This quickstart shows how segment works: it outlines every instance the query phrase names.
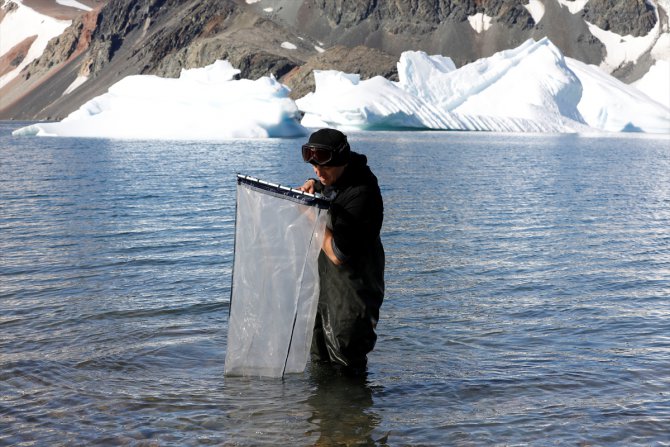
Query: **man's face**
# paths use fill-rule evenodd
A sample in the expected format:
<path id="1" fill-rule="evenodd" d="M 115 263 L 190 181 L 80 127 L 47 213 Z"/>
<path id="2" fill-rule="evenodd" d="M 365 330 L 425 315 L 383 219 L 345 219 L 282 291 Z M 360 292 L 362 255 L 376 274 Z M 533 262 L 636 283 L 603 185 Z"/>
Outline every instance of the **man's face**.
<path id="1" fill-rule="evenodd" d="M 319 180 L 323 185 L 328 186 L 333 185 L 342 174 L 344 172 L 345 166 L 326 166 L 312 165 L 313 168 L 316 175 Z"/>

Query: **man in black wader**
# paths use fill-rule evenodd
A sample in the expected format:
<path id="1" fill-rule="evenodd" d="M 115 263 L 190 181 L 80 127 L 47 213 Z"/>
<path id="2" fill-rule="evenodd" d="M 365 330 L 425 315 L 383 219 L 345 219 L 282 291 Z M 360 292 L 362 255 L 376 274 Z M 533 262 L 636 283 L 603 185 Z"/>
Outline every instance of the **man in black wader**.
<path id="1" fill-rule="evenodd" d="M 312 360 L 319 362 L 330 363 L 347 373 L 362 374 L 366 371 L 367 355 L 374 348 L 377 336 L 375 330 L 384 293 L 384 271 L 385 257 L 380 235 L 383 218 L 383 203 L 377 179 L 368 166 L 366 156 L 352 151 L 344 134 L 336 129 L 321 129 L 311 135 L 308 142 L 302 146 L 302 159 L 312 165 L 317 178 L 308 179 L 299 189 L 305 192 L 322 194 L 330 200 L 329 216 L 322 248 L 318 260 L 318 267 L 320 279 L 320 294 L 311 350 Z"/>

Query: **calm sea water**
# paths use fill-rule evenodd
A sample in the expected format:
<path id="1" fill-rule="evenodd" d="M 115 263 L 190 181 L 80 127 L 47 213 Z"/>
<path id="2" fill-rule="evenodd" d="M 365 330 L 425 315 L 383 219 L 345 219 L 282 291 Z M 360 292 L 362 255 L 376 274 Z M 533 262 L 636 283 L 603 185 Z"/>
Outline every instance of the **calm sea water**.
<path id="1" fill-rule="evenodd" d="M 377 349 L 370 356 L 368 377 L 355 381 L 309 365 L 307 372 L 280 380 L 223 377 L 233 247 L 235 174 L 239 172 L 288 185 L 301 184 L 311 171 L 298 157 L 299 140 L 236 141 L 223 143 L 118 141 L 89 139 L 11 137 L 19 123 L 0 123 L 0 445 L 32 446 L 87 445 L 292 445 L 485 446 L 495 445 L 670 446 L 670 138 L 633 135 L 610 137 L 514 135 L 485 133 L 352 133 L 353 147 L 366 154 L 382 185 L 386 210 L 383 235 L 387 256 L 387 296 L 382 308 Z"/>

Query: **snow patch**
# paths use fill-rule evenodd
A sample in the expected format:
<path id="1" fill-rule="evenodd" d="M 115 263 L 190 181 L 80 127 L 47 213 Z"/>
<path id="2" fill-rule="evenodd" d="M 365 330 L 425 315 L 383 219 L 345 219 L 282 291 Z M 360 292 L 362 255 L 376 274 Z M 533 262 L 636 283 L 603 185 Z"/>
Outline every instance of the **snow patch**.
<path id="1" fill-rule="evenodd" d="M 14 11 L 7 13 L 0 24 L 0 56 L 6 54 L 9 50 L 22 41 L 31 36 L 37 35 L 26 56 L 20 64 L 13 70 L 0 77 L 0 87 L 4 86 L 17 76 L 23 68 L 42 54 L 50 39 L 59 35 L 70 25 L 71 21 L 54 19 L 48 16 L 41 14 L 26 6 L 19 0 L 13 0 L 17 7 Z"/>
<path id="2" fill-rule="evenodd" d="M 559 4 L 563 5 L 563 6 L 567 7 L 571 14 L 576 14 L 582 11 L 585 5 L 588 1 L 589 0 L 575 0 L 571 1 L 565 0 L 558 0 Z"/>
<path id="3" fill-rule="evenodd" d="M 472 28 L 478 33 L 480 33 L 489 29 L 491 25 L 492 17 L 486 15 L 482 13 L 478 13 L 471 16 L 468 16 L 468 20 Z"/>
<path id="4" fill-rule="evenodd" d="M 62 95 L 66 95 L 72 92 L 88 80 L 88 76 L 78 76 L 68 88 L 64 91 Z"/>
<path id="5" fill-rule="evenodd" d="M 285 49 L 294 50 L 298 49 L 296 48 L 298 47 L 294 44 L 290 42 L 282 42 L 281 47 Z"/>
<path id="6" fill-rule="evenodd" d="M 317 52 L 321 53 L 325 52 L 325 48 L 324 50 L 322 47 L 315 45 L 314 48 Z"/>
<path id="7" fill-rule="evenodd" d="M 531 15 L 535 23 L 539 23 L 543 16 L 545 12 L 545 8 L 543 2 L 540 0 L 529 0 L 528 4 L 524 6 L 528 11 Z"/>
<path id="8" fill-rule="evenodd" d="M 80 9 L 87 12 L 92 10 L 92 8 L 75 0 L 56 0 L 56 4 L 57 3 L 61 5 L 78 9 Z"/>

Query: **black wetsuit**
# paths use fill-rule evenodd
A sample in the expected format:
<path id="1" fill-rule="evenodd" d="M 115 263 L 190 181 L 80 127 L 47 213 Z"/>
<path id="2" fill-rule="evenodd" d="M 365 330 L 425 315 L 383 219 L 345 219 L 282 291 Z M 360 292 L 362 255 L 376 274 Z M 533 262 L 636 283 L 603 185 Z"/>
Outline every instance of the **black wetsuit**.
<path id="1" fill-rule="evenodd" d="M 377 337 L 375 331 L 384 294 L 384 252 L 380 237 L 380 231 L 383 219 L 383 202 L 376 177 L 367 166 L 367 158 L 363 155 L 352 152 L 347 166 L 334 185 L 325 187 L 317 182 L 316 189 L 331 198 L 329 227 L 333 233 L 333 248 L 338 258 L 343 261 L 343 265 L 334 265 L 322 251 L 319 257 L 320 295 L 311 352 L 314 360 L 332 362 L 346 367 L 361 368 L 366 365 L 367 355 L 374 347 Z"/>

